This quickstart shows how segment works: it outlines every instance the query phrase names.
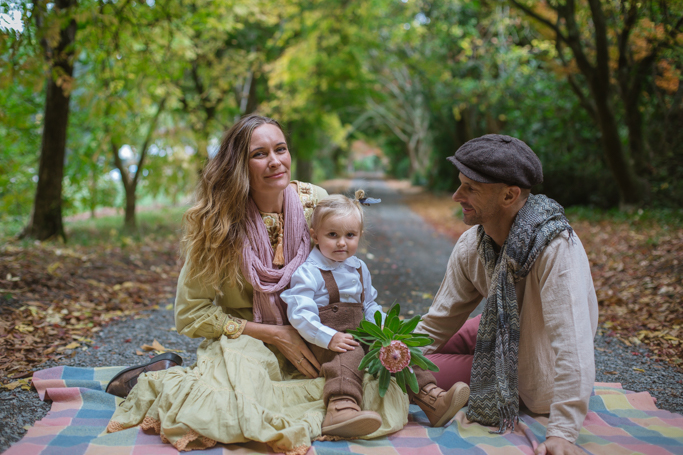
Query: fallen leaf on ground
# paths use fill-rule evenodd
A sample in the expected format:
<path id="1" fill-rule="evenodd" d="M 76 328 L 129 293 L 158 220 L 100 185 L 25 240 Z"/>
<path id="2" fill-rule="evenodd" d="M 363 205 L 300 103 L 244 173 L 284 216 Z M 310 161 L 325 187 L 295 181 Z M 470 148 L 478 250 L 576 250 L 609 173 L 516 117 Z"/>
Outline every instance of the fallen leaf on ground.
<path id="1" fill-rule="evenodd" d="M 155 339 L 154 339 L 152 344 L 151 346 L 146 344 L 142 345 L 141 348 L 145 351 L 166 351 L 167 349 L 162 345 Z"/>
<path id="2" fill-rule="evenodd" d="M 18 387 L 26 387 L 30 388 L 30 384 L 31 378 L 27 378 L 23 379 L 20 379 L 11 383 L 0 386 L 9 390 L 13 390 Z"/>
<path id="3" fill-rule="evenodd" d="M 168 302 L 160 298 L 175 289 L 180 264 L 177 255 L 178 239 L 176 235 L 159 237 L 148 235 L 141 242 L 122 247 L 113 241 L 66 248 L 58 242 L 43 242 L 26 245 L 13 239 L 5 239 L 0 244 L 0 350 L 0 382 L 6 384 L 14 382 L 13 376 L 31 374 L 36 366 L 48 360 L 59 360 L 67 349 L 75 349 L 91 342 L 93 335 L 108 323 L 124 318 L 134 317 L 162 302 L 164 308 Z"/>
<path id="4" fill-rule="evenodd" d="M 62 266 L 61 262 L 57 262 L 50 264 L 47 268 L 47 270 L 48 274 L 52 275 L 56 275 L 55 274 L 56 269 Z"/>

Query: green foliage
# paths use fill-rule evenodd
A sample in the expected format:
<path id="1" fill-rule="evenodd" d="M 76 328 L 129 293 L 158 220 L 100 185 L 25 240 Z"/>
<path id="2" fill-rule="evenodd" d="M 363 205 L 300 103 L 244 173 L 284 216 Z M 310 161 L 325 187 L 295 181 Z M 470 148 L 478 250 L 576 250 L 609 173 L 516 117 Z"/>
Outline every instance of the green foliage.
<path id="1" fill-rule="evenodd" d="M 423 334 L 413 334 L 414 330 L 421 319 L 420 315 L 407 320 L 399 319 L 400 305 L 396 303 L 388 312 L 382 326 L 382 314 L 378 310 L 374 316 L 374 323 L 366 320 L 361 321 L 360 326 L 355 330 L 348 331 L 354 338 L 370 347 L 368 352 L 363 358 L 358 369 L 362 371 L 367 368 L 369 373 L 379 377 L 379 393 L 382 398 L 388 389 L 392 375 L 396 378 L 397 383 L 405 394 L 409 386 L 415 393 L 419 392 L 415 374 L 411 366 L 415 365 L 426 370 L 438 371 L 438 367 L 425 357 L 417 347 L 433 344 L 433 339 Z M 392 341 L 399 341 L 409 348 L 410 356 L 410 361 L 407 367 L 395 373 L 391 373 L 382 363 L 379 356 L 381 349 L 390 345 Z"/>
<path id="2" fill-rule="evenodd" d="M 560 61 L 570 54 L 558 52 L 551 34 L 514 8 L 499 2 L 390 2 L 386 0 L 336 1 L 157 0 L 153 2 L 98 2 L 84 0 L 75 11 L 77 56 L 72 87 L 63 195 L 65 215 L 125 203 L 124 191 L 115 169 L 113 149 L 117 149 L 132 178 L 139 171 L 136 198 L 167 198 L 174 202 L 191 192 L 200 168 L 227 128 L 241 115 L 255 110 L 280 120 L 288 134 L 297 178 L 319 180 L 345 173 L 351 141 L 361 138 L 382 148 L 390 175 L 452 191 L 458 185 L 456 169 L 445 159 L 467 140 L 488 133 L 510 134 L 526 141 L 542 158 L 546 181 L 533 191 L 544 192 L 566 206 L 587 205 L 605 208 L 616 206 L 619 194 L 602 152 L 598 127 L 568 81 L 573 72 Z M 29 3 L 0 2 L 0 13 L 20 12 L 24 30 L 0 29 L 0 137 L 0 222 L 13 224 L 27 219 L 34 196 L 42 132 L 47 65 L 40 39 L 56 40 L 57 21 L 40 29 Z M 647 196 L 651 207 L 679 207 L 683 205 L 683 101 L 680 94 L 683 52 L 681 31 L 656 25 L 681 16 L 680 3 L 659 4 L 648 11 L 641 10 L 631 38 L 633 52 L 647 52 L 654 43 L 665 43 L 644 77 L 640 102 L 647 165 L 640 172 L 650 182 Z M 620 14 L 610 10 L 610 41 L 621 24 Z M 146 160 L 138 166 L 149 127 L 153 126 Z M 369 157 L 356 166 L 373 171 L 379 163 Z M 626 121 L 623 107 L 614 111 L 620 126 Z M 581 22 L 582 40 L 590 36 L 588 23 Z M 588 16 L 585 4 L 577 4 L 583 21 Z M 578 88 L 586 93 L 586 81 L 577 77 Z M 625 127 L 621 128 L 624 145 L 630 141 Z M 156 123 L 152 121 L 163 102 L 164 108 Z"/>
<path id="3" fill-rule="evenodd" d="M 34 47 L 27 43 L 28 39 L 25 35 L 0 30 L 0 107 L 0 135 L 2 142 L 0 149 L 0 223 L 15 223 L 20 222 L 29 215 L 35 193 L 37 177 L 43 115 L 43 97 L 41 93 L 46 82 L 42 74 L 42 62 L 36 58 Z M 5 12 L 4 4 L 0 4 L 0 12 Z"/>
<path id="4" fill-rule="evenodd" d="M 147 238 L 161 238 L 170 236 L 177 237 L 180 230 L 182 216 L 187 207 L 176 207 L 149 211 L 145 210 L 138 212 L 138 231 L 132 235 L 122 231 L 122 215 L 114 216 L 107 216 L 79 221 L 67 222 L 65 228 L 68 234 L 70 243 L 81 245 L 94 245 L 111 243 L 125 245 L 131 242 L 140 242 Z"/>
<path id="5" fill-rule="evenodd" d="M 132 235 L 121 230 L 123 214 L 102 216 L 74 221 L 65 221 L 65 227 L 69 240 L 69 244 L 88 246 L 99 246 L 112 244 L 126 246 L 135 243 L 141 243 L 148 239 L 158 239 L 170 237 L 177 238 L 180 232 L 182 216 L 187 207 L 180 206 L 168 208 L 149 210 L 141 210 L 138 215 L 138 230 Z M 0 241 L 7 238 L 16 236 L 23 226 L 23 222 L 4 222 L 0 224 Z M 23 241 L 28 244 L 29 240 Z"/>
<path id="6" fill-rule="evenodd" d="M 641 209 L 630 211 L 624 211 L 614 208 L 605 210 L 589 206 L 579 206 L 566 209 L 566 215 L 571 220 L 582 220 L 597 223 L 604 221 L 634 226 L 646 227 L 656 225 L 663 227 L 666 230 L 678 230 L 683 228 L 683 210 L 674 208 L 663 208 Z"/>

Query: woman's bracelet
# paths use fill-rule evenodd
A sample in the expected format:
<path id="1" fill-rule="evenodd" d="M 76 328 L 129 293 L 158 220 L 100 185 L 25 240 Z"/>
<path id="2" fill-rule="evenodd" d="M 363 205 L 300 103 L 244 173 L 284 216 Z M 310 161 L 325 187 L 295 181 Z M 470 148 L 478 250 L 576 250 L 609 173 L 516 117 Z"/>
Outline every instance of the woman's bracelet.
<path id="1" fill-rule="evenodd" d="M 235 318 L 228 315 L 226 322 L 223 328 L 223 332 L 228 338 L 233 339 L 237 338 L 241 335 L 244 330 L 247 321 L 245 319 Z"/>

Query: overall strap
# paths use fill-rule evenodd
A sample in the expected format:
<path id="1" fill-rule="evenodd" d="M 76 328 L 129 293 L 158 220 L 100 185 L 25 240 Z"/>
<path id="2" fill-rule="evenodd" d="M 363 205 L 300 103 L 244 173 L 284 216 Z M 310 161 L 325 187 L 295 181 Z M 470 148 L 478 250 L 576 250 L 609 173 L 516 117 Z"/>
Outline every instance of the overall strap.
<path id="1" fill-rule="evenodd" d="M 340 302 L 340 296 L 339 289 L 333 275 L 332 271 L 319 269 L 321 273 L 325 283 L 325 285 L 329 295 L 329 303 L 335 303 Z"/>
<path id="2" fill-rule="evenodd" d="M 359 267 L 356 269 L 360 277 L 361 291 L 361 299 L 360 303 L 363 304 L 365 303 L 364 284 L 363 280 L 362 267 Z"/>

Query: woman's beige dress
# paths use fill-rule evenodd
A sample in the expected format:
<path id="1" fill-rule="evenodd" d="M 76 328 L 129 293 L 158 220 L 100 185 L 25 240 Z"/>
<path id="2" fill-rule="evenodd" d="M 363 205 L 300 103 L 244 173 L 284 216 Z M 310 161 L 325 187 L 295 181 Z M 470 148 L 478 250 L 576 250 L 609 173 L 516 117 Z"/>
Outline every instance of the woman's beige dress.
<path id="1" fill-rule="evenodd" d="M 226 333 L 234 337 L 235 317 L 252 321 L 252 286 L 224 287 L 222 297 L 188 277 L 186 263 L 180 274 L 175 307 L 176 328 L 179 332 L 188 336 L 206 338 L 198 348 L 196 364 L 190 367 L 175 367 L 168 370 L 143 374 L 129 396 L 117 408 L 107 428 L 109 433 L 140 425 L 143 429 L 153 431 L 180 450 L 209 448 L 218 442 L 227 444 L 254 441 L 267 443 L 277 452 L 305 453 L 313 441 L 321 437 L 321 425 L 326 411 L 322 398 L 324 378 L 306 379 L 275 349 L 254 338 L 245 335 L 229 338 Z M 363 409 L 376 411 L 382 416 L 383 424 L 380 429 L 364 438 L 375 438 L 398 431 L 407 423 L 409 400 L 393 380 L 384 398 L 379 397 L 377 380 L 366 373 L 363 384 Z M 308 221 L 316 202 L 327 194 L 324 189 L 310 184 L 297 182 L 298 192 Z M 277 216 L 262 214 L 270 232 L 277 232 Z"/>

